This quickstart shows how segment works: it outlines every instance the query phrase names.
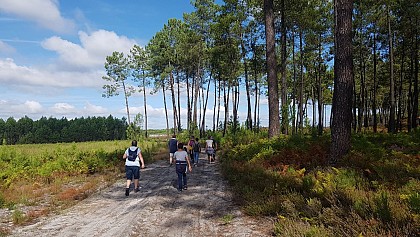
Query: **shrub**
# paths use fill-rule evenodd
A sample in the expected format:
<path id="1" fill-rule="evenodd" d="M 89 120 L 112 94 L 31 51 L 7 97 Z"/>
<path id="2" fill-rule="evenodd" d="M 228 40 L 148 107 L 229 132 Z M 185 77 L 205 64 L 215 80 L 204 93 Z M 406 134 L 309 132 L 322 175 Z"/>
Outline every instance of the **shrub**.
<path id="1" fill-rule="evenodd" d="M 392 219 L 392 215 L 389 203 L 389 196 L 387 192 L 383 191 L 381 192 L 374 198 L 374 202 L 375 206 L 374 211 L 377 217 L 383 221 L 384 222 L 390 222 Z"/>

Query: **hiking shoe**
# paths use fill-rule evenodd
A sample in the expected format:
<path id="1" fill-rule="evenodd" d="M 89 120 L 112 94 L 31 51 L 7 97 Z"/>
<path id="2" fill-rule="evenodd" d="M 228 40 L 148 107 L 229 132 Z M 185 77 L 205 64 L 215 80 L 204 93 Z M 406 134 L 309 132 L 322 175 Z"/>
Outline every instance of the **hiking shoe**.
<path id="1" fill-rule="evenodd" d="M 134 190 L 136 194 L 139 190 L 139 189 L 138 187 L 134 189 Z"/>
<path id="2" fill-rule="evenodd" d="M 182 192 L 182 189 L 176 189 L 180 192 Z"/>
<path id="3" fill-rule="evenodd" d="M 184 186 L 183 189 L 186 190 L 187 190 L 187 186 Z"/>
<path id="4" fill-rule="evenodd" d="M 126 188 L 125 191 L 125 196 L 129 196 L 129 188 Z"/>

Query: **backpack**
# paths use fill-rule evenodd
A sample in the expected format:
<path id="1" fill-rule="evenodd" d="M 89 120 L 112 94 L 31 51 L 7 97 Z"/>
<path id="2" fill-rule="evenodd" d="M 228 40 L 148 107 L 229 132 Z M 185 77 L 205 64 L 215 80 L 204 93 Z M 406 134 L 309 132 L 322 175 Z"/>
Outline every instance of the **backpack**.
<path id="1" fill-rule="evenodd" d="M 195 143 L 195 140 L 189 140 L 187 148 L 189 152 L 190 151 L 192 150 Z"/>
<path id="2" fill-rule="evenodd" d="M 195 152 L 199 152 L 200 150 L 200 143 L 199 142 L 195 142 L 193 148 L 193 149 Z"/>
<path id="3" fill-rule="evenodd" d="M 137 153 L 138 149 L 137 147 L 136 150 L 132 151 L 130 150 L 132 149 L 128 149 L 128 155 L 127 159 L 130 161 L 135 161 L 138 155 Z"/>

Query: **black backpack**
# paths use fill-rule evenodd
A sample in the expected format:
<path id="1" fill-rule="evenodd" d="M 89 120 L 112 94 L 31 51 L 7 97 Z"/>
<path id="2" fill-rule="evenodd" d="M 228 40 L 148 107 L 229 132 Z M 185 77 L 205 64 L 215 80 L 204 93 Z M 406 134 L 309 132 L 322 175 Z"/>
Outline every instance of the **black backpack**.
<path id="1" fill-rule="evenodd" d="M 195 152 L 199 152 L 200 150 L 200 143 L 196 141 L 194 144 L 193 149 Z"/>
<path id="2" fill-rule="evenodd" d="M 135 149 L 137 150 L 131 151 L 131 149 L 128 149 L 128 155 L 127 159 L 130 161 L 135 161 L 138 155 L 137 154 L 138 148 Z"/>

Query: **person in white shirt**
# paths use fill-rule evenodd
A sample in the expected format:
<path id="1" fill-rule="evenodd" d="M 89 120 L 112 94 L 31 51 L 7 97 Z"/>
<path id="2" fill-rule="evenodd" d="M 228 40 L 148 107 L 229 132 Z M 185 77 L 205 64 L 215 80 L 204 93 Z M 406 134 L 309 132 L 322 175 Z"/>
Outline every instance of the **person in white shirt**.
<path id="1" fill-rule="evenodd" d="M 144 166 L 144 161 L 141 153 L 141 149 L 137 146 L 137 141 L 133 140 L 131 144 L 131 147 L 127 148 L 122 158 L 127 160 L 125 162 L 126 180 L 127 178 L 125 193 L 126 196 L 129 196 L 129 190 L 131 183 L 131 181 L 134 177 L 134 191 L 136 192 L 140 191 L 139 190 L 140 166 L 143 170 Z"/>
<path id="2" fill-rule="evenodd" d="M 208 156 L 209 163 L 213 163 L 215 160 L 215 144 L 214 140 L 212 136 L 209 136 L 207 140 L 206 141 L 206 152 Z"/>
<path id="3" fill-rule="evenodd" d="M 182 143 L 178 143 L 178 149 L 174 154 L 175 161 L 176 165 L 176 171 L 178 178 L 178 191 L 187 190 L 187 179 L 186 170 L 188 164 L 188 169 L 191 173 L 192 169 L 189 156 L 187 152 L 188 151 L 185 151 Z"/>

